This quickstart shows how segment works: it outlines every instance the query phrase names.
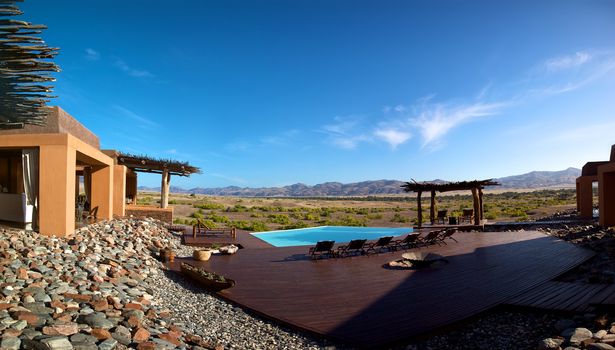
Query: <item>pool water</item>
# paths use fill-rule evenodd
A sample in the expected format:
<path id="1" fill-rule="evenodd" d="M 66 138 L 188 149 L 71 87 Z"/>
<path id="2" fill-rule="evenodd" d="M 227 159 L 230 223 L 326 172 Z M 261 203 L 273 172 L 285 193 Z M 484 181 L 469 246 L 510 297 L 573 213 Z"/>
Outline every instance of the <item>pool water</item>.
<path id="1" fill-rule="evenodd" d="M 333 240 L 337 243 L 348 242 L 354 239 L 364 239 L 373 240 L 385 236 L 397 236 L 412 232 L 412 228 L 389 228 L 367 227 L 328 226 L 327 226 L 287 230 L 279 231 L 271 231 L 256 233 L 251 233 L 256 237 L 276 247 L 298 246 L 305 245 L 315 245 L 318 241 L 329 240 Z"/>

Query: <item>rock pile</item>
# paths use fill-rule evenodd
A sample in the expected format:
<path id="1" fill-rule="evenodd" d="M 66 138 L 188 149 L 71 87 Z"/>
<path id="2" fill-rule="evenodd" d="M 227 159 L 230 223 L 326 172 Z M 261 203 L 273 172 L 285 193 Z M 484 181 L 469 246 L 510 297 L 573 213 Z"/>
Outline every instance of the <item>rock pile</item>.
<path id="1" fill-rule="evenodd" d="M 180 327 L 171 323 L 169 314 L 153 303 L 153 291 L 144 280 L 161 273 L 161 265 L 154 257 L 162 247 L 177 248 L 177 241 L 168 231 L 150 220 L 125 219 L 102 222 L 80 229 L 69 239 L 44 237 L 34 232 L 10 229 L 0 229 L 0 330 L 2 336 L 0 347 L 4 349 L 80 349 L 85 350 L 122 348 L 153 349 L 194 348 L 215 348 L 215 344 L 206 342 L 200 337 L 188 334 Z"/>
<path id="2" fill-rule="evenodd" d="M 568 350 L 593 349 L 598 350 L 615 350 L 615 322 L 610 322 L 608 317 L 591 314 L 579 316 L 573 319 L 563 319 L 558 321 L 555 325 L 555 329 L 559 334 L 549 338 L 542 339 L 538 344 L 536 349 L 541 350 L 557 350 L 561 349 Z M 589 328 L 582 327 L 591 324 Z"/>

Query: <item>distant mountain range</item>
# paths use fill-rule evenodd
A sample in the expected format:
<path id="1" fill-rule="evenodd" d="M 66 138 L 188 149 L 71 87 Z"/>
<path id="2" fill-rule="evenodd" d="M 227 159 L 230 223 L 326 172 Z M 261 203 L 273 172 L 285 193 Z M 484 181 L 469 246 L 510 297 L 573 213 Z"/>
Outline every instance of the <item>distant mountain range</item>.
<path id="1" fill-rule="evenodd" d="M 299 183 L 282 187 L 271 187 L 255 188 L 231 186 L 220 188 L 199 188 L 186 189 L 179 187 L 171 186 L 170 191 L 174 193 L 190 193 L 220 196 L 263 197 L 313 197 L 336 196 L 392 195 L 404 193 L 400 186 L 406 182 L 394 180 L 378 180 L 344 184 L 337 182 L 328 182 L 311 186 Z M 508 189 L 526 189 L 571 187 L 575 185 L 575 179 L 581 174 L 581 170 L 573 167 L 560 171 L 534 171 L 529 173 L 494 179 L 502 185 L 495 188 Z M 140 186 L 139 191 L 160 191 L 160 187 L 149 187 Z"/>

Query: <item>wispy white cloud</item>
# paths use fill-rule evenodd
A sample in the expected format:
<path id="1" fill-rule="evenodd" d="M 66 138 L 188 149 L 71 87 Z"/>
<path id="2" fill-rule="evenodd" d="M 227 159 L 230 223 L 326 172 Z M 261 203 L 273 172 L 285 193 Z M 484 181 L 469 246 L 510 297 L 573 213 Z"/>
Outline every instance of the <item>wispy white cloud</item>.
<path id="1" fill-rule="evenodd" d="M 92 61 L 96 61 L 100 59 L 101 57 L 100 53 L 97 51 L 91 48 L 86 48 L 85 51 L 85 58 Z"/>
<path id="2" fill-rule="evenodd" d="M 142 78 L 149 78 L 154 76 L 152 73 L 146 70 L 136 69 L 128 65 L 125 61 L 121 59 L 117 59 L 115 63 L 115 66 L 120 69 L 120 70 L 133 77 Z"/>
<path id="3" fill-rule="evenodd" d="M 392 109 L 392 107 L 387 105 L 385 105 L 384 107 L 383 105 L 382 112 L 385 113 L 389 113 Z"/>
<path id="4" fill-rule="evenodd" d="M 399 104 L 395 106 L 394 109 L 397 112 L 405 112 L 407 109 L 407 107 L 401 104 Z"/>
<path id="5" fill-rule="evenodd" d="M 294 129 L 290 129 L 282 132 L 278 135 L 271 135 L 260 138 L 260 146 L 282 146 L 287 145 L 292 142 L 295 136 L 299 134 L 299 130 Z"/>
<path id="6" fill-rule="evenodd" d="M 552 72 L 564 70 L 569 69 L 583 65 L 591 60 L 592 56 L 591 54 L 585 51 L 580 51 L 571 55 L 567 55 L 551 58 L 545 61 L 544 66 L 546 70 Z"/>
<path id="7" fill-rule="evenodd" d="M 535 97 L 542 97 L 551 96 L 574 91 L 584 87 L 604 77 L 615 73 L 615 55 L 607 54 L 595 58 L 593 64 L 587 64 L 582 71 L 570 77 L 563 78 L 562 81 L 553 82 L 546 86 L 532 89 L 529 90 L 527 95 Z"/>
<path id="8" fill-rule="evenodd" d="M 388 128 L 378 128 L 374 131 L 374 135 L 378 138 L 382 140 L 390 145 L 392 149 L 396 149 L 400 145 L 404 143 L 409 140 L 413 136 L 410 132 L 390 127 Z"/>
<path id="9" fill-rule="evenodd" d="M 244 140 L 236 140 L 226 144 L 225 148 L 230 151 L 233 152 L 241 152 L 249 150 L 253 148 L 253 144 L 249 142 Z"/>
<path id="10" fill-rule="evenodd" d="M 362 119 L 362 118 L 353 116 L 349 117 L 338 117 L 340 116 L 334 118 L 333 123 L 327 124 L 321 127 L 318 131 L 328 135 L 330 143 L 340 148 L 349 150 L 354 149 L 362 142 L 371 140 L 371 138 L 359 130 L 359 125 Z"/>
<path id="11" fill-rule="evenodd" d="M 423 147 L 439 142 L 451 130 L 461 125 L 482 117 L 499 114 L 506 105 L 505 103 L 490 103 L 478 102 L 471 104 L 462 104 L 454 105 L 436 104 L 426 105 L 417 117 L 411 118 L 410 123 L 419 130 L 423 141 Z"/>
<path id="12" fill-rule="evenodd" d="M 138 123 L 137 126 L 148 129 L 155 128 L 161 126 L 157 122 L 142 116 L 122 106 L 118 105 L 113 105 L 112 107 L 119 112 L 124 116 L 129 118 Z"/>

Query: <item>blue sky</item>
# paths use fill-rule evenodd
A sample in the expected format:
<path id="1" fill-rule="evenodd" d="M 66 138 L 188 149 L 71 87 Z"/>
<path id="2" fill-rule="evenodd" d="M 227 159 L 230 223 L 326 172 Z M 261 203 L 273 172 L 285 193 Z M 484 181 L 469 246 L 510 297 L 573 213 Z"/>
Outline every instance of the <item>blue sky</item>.
<path id="1" fill-rule="evenodd" d="M 507 176 L 535 170 L 560 170 L 571 166 L 580 167 L 588 160 L 607 160 L 615 135 L 615 1 L 369 1 L 303 0 L 289 1 L 111 0 L 27 0 L 20 5 L 28 21 L 49 25 L 43 36 L 48 45 L 61 48 L 56 60 L 63 71 L 57 74 L 54 105 L 59 105 L 100 137 L 102 148 L 185 161 L 202 168 L 205 174 L 184 178 L 173 177 L 172 184 L 187 187 L 250 186 L 280 186 L 299 182 L 312 184 L 330 181 L 350 182 L 381 179 L 418 180 L 442 179 L 465 180 Z M 141 185 L 158 186 L 159 176 L 141 174 Z"/>

